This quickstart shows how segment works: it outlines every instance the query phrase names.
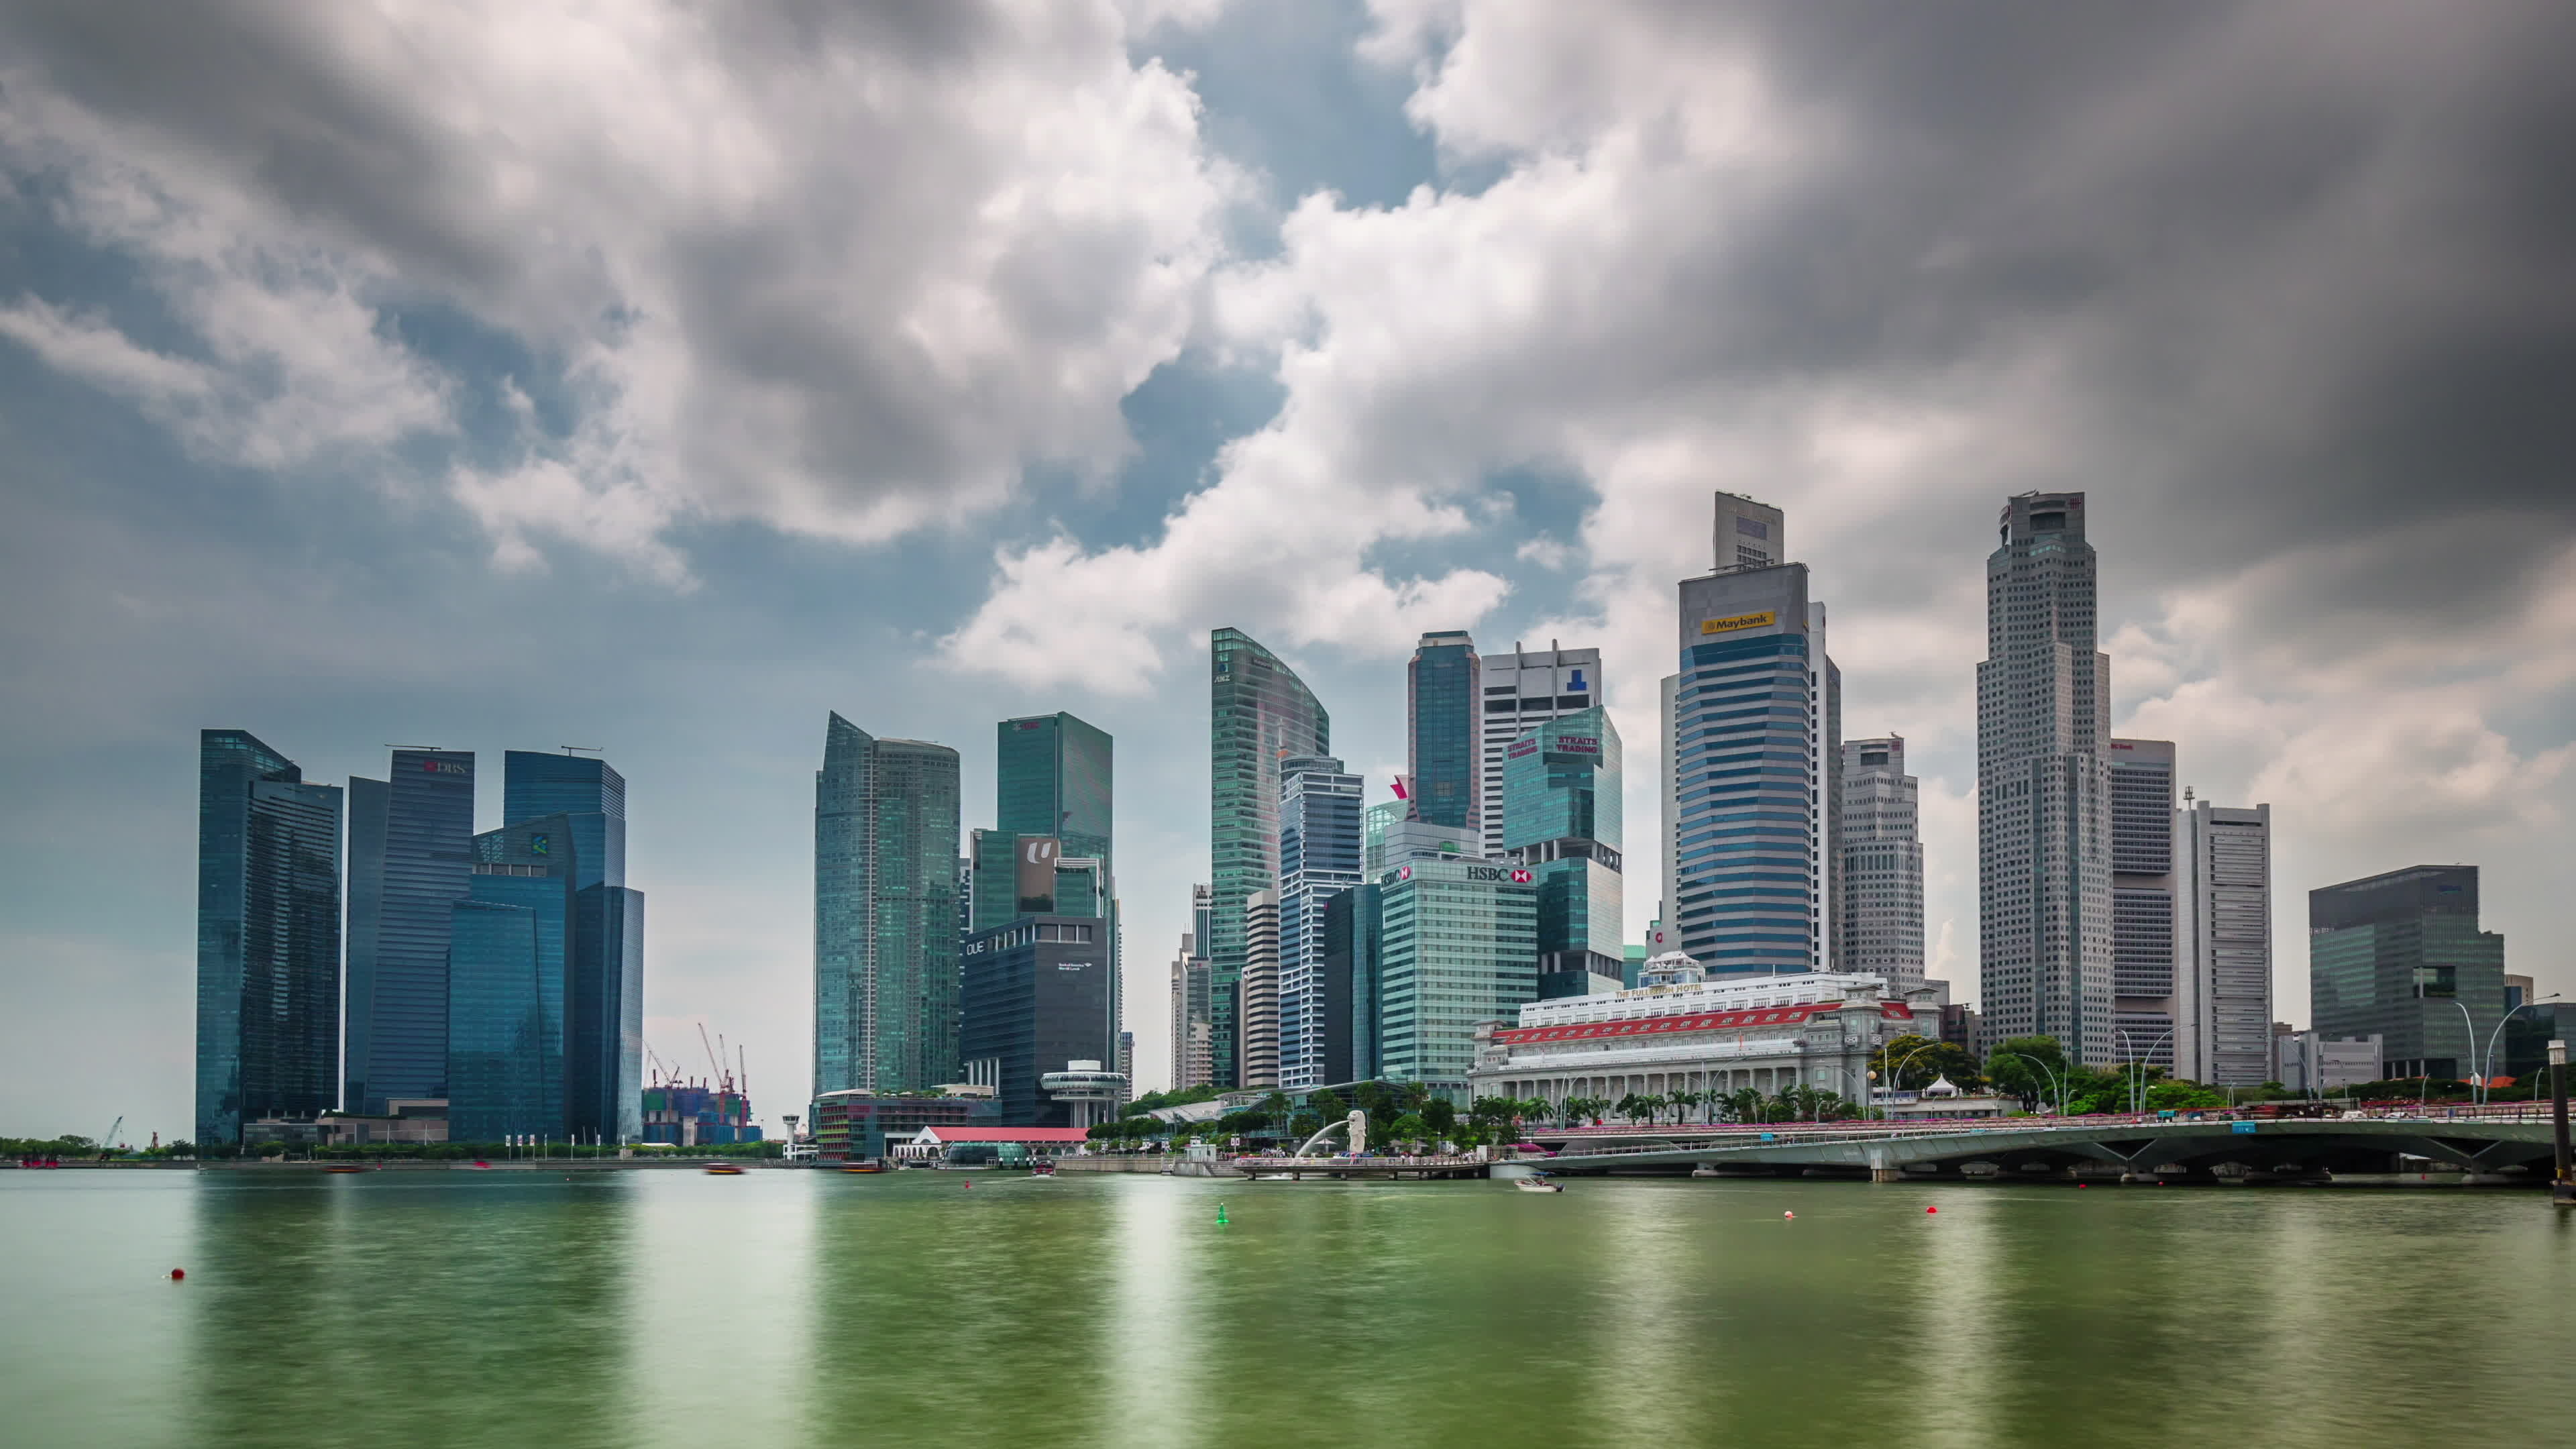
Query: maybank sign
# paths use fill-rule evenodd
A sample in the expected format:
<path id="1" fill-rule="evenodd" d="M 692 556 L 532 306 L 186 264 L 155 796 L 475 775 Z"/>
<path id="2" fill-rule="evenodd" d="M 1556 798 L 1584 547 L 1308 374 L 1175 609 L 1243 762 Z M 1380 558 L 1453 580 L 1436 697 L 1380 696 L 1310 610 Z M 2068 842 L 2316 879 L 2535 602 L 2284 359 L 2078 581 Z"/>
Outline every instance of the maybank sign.
<path id="1" fill-rule="evenodd" d="M 1778 620 L 1775 610 L 1757 613 L 1704 620 L 1699 631 L 1705 636 L 1773 625 Z"/>

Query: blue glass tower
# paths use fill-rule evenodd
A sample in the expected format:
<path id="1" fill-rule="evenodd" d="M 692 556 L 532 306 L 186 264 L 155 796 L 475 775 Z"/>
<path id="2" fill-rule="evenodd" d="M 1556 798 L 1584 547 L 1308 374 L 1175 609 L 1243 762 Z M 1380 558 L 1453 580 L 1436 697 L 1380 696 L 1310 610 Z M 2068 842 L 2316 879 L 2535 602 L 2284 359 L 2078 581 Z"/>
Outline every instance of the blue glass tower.
<path id="1" fill-rule="evenodd" d="M 310 1118 L 333 1107 L 336 1096 L 340 991 L 340 788 L 302 782 L 299 767 L 244 730 L 201 731 L 195 1140 L 208 1145 L 238 1144 L 244 1121 L 267 1116 Z"/>
<path id="2" fill-rule="evenodd" d="M 1330 1032 L 1327 995 L 1325 911 L 1329 901 L 1363 881 L 1362 777 L 1345 771 L 1341 760 L 1327 756 L 1305 756 L 1281 761 L 1280 850 L 1280 1088 L 1295 1093 L 1349 1079 L 1325 1075 Z"/>
<path id="3" fill-rule="evenodd" d="M 518 826 L 569 839 L 548 838 L 551 858 L 560 861 L 568 844 L 573 927 L 563 989 L 564 1129 L 573 1135 L 612 1143 L 641 1137 L 643 894 L 625 886 L 625 779 L 597 757 L 512 751 L 505 755 L 504 836 Z"/>
<path id="4" fill-rule="evenodd" d="M 491 1142 L 516 1134 L 562 1138 L 569 1128 L 565 1042 L 577 933 L 578 817 L 556 814 L 477 835 L 469 897 L 452 907 L 449 988 L 449 1131 L 452 1141 Z"/>
<path id="5" fill-rule="evenodd" d="M 1408 668 L 1408 765 L 1415 819 L 1446 827 L 1478 829 L 1481 820 L 1478 728 L 1481 708 L 1479 658 L 1466 631 L 1439 631 L 1423 634 Z"/>
<path id="6" fill-rule="evenodd" d="M 621 774 L 598 757 L 509 750 L 505 756 L 503 821 L 505 825 L 559 814 L 571 817 L 580 885 L 625 885 L 626 827 L 626 784 Z"/>
<path id="7" fill-rule="evenodd" d="M 348 870 L 352 910 L 343 1102 L 349 1109 L 382 1114 L 391 1100 L 446 1098 L 448 953 L 452 906 L 467 895 L 472 862 L 475 756 L 470 752 L 397 748 L 388 781 L 354 780 Z"/>
<path id="8" fill-rule="evenodd" d="M 1220 627 L 1211 634 L 1211 902 L 1207 932 L 1199 944 L 1211 963 L 1211 1072 L 1213 1084 L 1230 1089 L 1243 1082 L 1243 977 L 1248 949 L 1246 904 L 1251 894 L 1278 890 L 1279 761 L 1301 756 L 1330 754 L 1330 716 L 1298 676 L 1266 648 L 1237 629 Z"/>
<path id="9" fill-rule="evenodd" d="M 1734 568 L 1680 583 L 1680 672 L 1667 682 L 1669 863 L 1666 911 L 1679 946 L 1713 974 L 1805 972 L 1821 967 L 1826 913 L 1826 756 L 1838 759 L 1831 664 L 1825 657 L 1821 609 L 1810 609 L 1806 566 L 1793 564 Z"/>
<path id="10" fill-rule="evenodd" d="M 1538 889 L 1537 962 L 1539 997 L 1577 996 L 1621 989 L 1624 963 L 1624 892 L 1622 874 L 1623 748 L 1606 710 L 1594 706 L 1536 726 L 1507 747 L 1503 772 L 1503 841 L 1508 858 L 1529 868 Z"/>

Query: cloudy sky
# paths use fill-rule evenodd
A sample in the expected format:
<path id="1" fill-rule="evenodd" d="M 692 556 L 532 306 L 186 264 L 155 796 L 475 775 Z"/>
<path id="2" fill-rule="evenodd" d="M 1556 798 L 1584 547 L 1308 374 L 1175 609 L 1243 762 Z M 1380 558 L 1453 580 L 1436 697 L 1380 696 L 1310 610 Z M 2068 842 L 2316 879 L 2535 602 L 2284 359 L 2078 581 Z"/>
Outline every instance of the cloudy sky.
<path id="1" fill-rule="evenodd" d="M 1423 629 L 1600 647 L 1632 761 L 1631 925 L 1654 908 L 1655 679 L 1670 668 L 1673 581 L 1706 566 L 1712 488 L 1776 503 L 1831 610 L 1851 733 L 1904 733 L 1923 781 L 1936 967 L 1974 993 L 1973 681 L 1994 512 L 2016 490 L 2088 489 L 2121 732 L 2172 739 L 2203 797 L 2276 810 L 2279 1014 L 2305 1021 L 2304 889 L 2421 860 L 2479 863 L 2512 967 L 2576 990 L 2560 905 L 2576 837 L 2576 198 L 2563 169 L 2576 150 L 2576 10 L 2535 3 L 2000 4 L 1084 3 L 977 5 L 22 2 L 0 11 L 0 1013 L 0 1132 L 186 1130 L 192 1044 L 195 731 L 248 727 L 328 781 L 382 771 L 388 743 L 498 750 L 600 744 L 631 780 L 632 880 L 649 894 L 648 1039 L 685 1060 L 698 1020 L 746 1044 L 764 1117 L 801 1101 L 807 1080 L 811 784 L 827 711 L 965 753 L 969 824 L 990 822 L 993 720 L 1069 708 L 1117 735 L 1121 871 L 1142 1079 L 1164 1078 L 1165 967 L 1206 864 L 1205 633 L 1241 626 L 1290 658 L 1333 710 L 1336 744 L 1382 795 L 1402 756 L 1402 662 Z"/>

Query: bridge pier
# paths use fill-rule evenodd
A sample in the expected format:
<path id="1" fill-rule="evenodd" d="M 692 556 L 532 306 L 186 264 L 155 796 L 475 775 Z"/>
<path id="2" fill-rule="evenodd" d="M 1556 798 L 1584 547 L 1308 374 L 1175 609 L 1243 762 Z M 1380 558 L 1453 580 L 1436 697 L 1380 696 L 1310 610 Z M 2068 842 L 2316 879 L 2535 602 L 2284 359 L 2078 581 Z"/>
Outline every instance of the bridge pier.
<path id="1" fill-rule="evenodd" d="M 1888 1183 L 1904 1181 L 1907 1175 L 1899 1168 L 1880 1166 L 1875 1166 L 1870 1169 L 1870 1178 L 1873 1183 Z"/>

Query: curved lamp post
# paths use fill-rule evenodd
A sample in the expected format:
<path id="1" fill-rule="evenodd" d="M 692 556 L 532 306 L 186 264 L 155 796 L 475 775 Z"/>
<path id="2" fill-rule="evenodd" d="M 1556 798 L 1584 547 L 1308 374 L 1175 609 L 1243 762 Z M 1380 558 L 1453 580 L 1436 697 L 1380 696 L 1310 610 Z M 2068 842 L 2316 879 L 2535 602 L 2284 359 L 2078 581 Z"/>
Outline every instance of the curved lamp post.
<path id="1" fill-rule="evenodd" d="M 2043 1071 L 2057 1094 L 2058 1116 L 2062 1118 L 2066 1113 L 2066 1098 L 2063 1085 L 2047 1064 L 2025 1054 L 2016 1052 L 1997 1052 L 1989 1055 L 2009 1056 L 2027 1062 Z"/>
<path id="2" fill-rule="evenodd" d="M 2132 1102 L 2132 1116 L 2142 1115 L 2143 1064 L 2138 1058 L 2134 1046 L 2125 1029 L 2115 1026 L 2114 1031 L 2131 1055 L 2131 1066 L 2134 1078 L 2131 1096 Z M 2169 1027 L 2149 1048 L 2150 1053 L 2160 1045 L 2170 1041 L 2176 1029 Z"/>

